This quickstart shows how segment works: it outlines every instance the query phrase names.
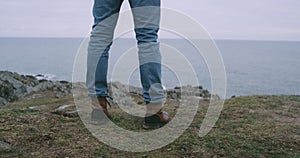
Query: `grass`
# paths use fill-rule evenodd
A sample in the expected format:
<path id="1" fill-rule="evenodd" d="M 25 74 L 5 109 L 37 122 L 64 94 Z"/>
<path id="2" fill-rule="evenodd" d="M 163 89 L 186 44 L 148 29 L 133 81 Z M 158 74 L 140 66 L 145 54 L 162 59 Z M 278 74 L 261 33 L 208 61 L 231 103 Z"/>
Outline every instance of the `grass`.
<path id="1" fill-rule="evenodd" d="M 28 100 L 22 100 L 0 107 L 0 140 L 10 143 L 12 147 L 8 149 L 0 149 L 0 157 L 109 157 L 145 157 L 149 158 L 164 157 L 289 157 L 300 158 L 300 96 L 252 96 L 238 97 L 226 100 L 222 113 L 217 123 L 210 133 L 204 137 L 198 137 L 199 128 L 207 109 L 208 105 L 208 101 L 202 101 L 194 120 L 190 127 L 185 131 L 183 135 L 170 144 L 160 149 L 148 152 L 138 153 L 131 153 L 112 148 L 98 141 L 91 134 L 84 126 L 79 117 L 75 117 L 71 118 L 51 113 L 51 110 L 58 106 L 72 103 L 72 96 L 65 96 L 59 99 L 55 98 L 50 92 L 45 92 L 40 97 Z M 133 117 L 121 111 L 119 108 L 114 107 L 110 110 L 113 116 L 113 121 L 118 125 L 124 128 L 135 131 L 142 131 L 141 124 L 143 120 L 140 118 Z M 45 105 L 49 106 L 49 110 L 29 110 L 29 106 Z M 176 107 L 170 106 L 165 109 L 173 116 L 176 111 Z"/>

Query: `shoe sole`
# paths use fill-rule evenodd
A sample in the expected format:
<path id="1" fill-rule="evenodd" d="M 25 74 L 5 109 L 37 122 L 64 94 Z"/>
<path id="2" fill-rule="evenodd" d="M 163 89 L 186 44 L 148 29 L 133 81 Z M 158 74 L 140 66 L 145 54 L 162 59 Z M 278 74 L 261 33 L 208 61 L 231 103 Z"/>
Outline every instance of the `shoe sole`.
<path id="1" fill-rule="evenodd" d="M 150 130 L 157 129 L 162 127 L 167 123 L 162 123 L 148 124 L 144 123 L 143 125 L 143 129 Z"/>
<path id="2" fill-rule="evenodd" d="M 95 125 L 103 125 L 107 123 L 109 121 L 107 120 L 100 120 L 102 121 L 96 120 L 92 120 L 91 119 L 90 124 Z"/>

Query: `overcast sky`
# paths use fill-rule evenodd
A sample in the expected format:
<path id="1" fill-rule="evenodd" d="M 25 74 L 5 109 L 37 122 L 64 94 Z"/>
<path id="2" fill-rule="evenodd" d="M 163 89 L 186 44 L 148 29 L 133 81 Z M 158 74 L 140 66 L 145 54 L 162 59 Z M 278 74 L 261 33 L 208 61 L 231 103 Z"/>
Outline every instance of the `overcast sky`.
<path id="1" fill-rule="evenodd" d="M 162 0 L 162 7 L 171 8 L 185 13 L 195 19 L 207 29 L 214 39 L 242 39 L 265 40 L 300 40 L 300 0 L 210 0 Z M 84 37 L 88 35 L 93 21 L 91 11 L 93 0 L 0 0 L 0 37 Z M 123 10 L 128 9 L 127 0 L 125 0 Z"/>

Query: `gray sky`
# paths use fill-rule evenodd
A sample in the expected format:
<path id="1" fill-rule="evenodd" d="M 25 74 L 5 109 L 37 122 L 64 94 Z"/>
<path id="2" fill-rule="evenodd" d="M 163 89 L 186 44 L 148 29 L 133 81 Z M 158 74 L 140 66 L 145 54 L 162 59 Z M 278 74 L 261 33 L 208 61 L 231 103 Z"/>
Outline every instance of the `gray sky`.
<path id="1" fill-rule="evenodd" d="M 162 7 L 171 8 L 185 13 L 195 19 L 207 29 L 214 39 L 243 39 L 266 40 L 300 40 L 300 0 L 248 0 L 250 1 L 239 0 L 162 0 Z M 91 11 L 93 0 L 0 0 L 0 37 L 84 37 L 88 35 L 93 21 Z M 125 0 L 123 10 L 129 9 L 127 0 Z"/>

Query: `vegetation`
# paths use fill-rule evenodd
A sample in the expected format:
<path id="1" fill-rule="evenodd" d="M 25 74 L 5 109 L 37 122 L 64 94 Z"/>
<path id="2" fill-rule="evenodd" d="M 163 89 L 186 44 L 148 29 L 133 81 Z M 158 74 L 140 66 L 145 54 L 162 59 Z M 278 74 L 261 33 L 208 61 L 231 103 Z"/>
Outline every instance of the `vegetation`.
<path id="1" fill-rule="evenodd" d="M 208 101 L 202 101 L 192 125 L 187 129 L 183 135 L 172 143 L 160 149 L 149 152 L 139 153 L 133 153 L 117 150 L 97 141 L 85 127 L 79 117 L 68 117 L 50 112 L 60 105 L 72 104 L 73 100 L 71 96 L 67 95 L 58 99 L 50 92 L 44 92 L 40 94 L 32 94 L 37 96 L 0 106 L 0 140 L 11 145 L 9 148 L 0 148 L 0 157 L 151 157 L 260 157 L 291 157 L 300 158 L 300 96 L 252 96 L 238 97 L 226 100 L 221 116 L 214 128 L 204 137 L 198 137 L 199 126 L 206 112 L 208 105 Z M 123 127 L 132 130 L 143 130 L 141 125 L 143 120 L 141 118 L 131 117 L 118 108 L 114 107 L 110 110 L 113 116 L 114 122 Z M 166 109 L 173 117 L 176 101 L 168 101 L 169 105 Z M 41 106 L 44 108 L 38 109 L 29 109 L 33 106 Z"/>

